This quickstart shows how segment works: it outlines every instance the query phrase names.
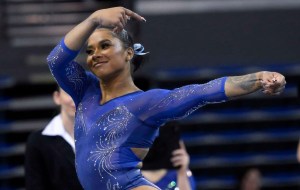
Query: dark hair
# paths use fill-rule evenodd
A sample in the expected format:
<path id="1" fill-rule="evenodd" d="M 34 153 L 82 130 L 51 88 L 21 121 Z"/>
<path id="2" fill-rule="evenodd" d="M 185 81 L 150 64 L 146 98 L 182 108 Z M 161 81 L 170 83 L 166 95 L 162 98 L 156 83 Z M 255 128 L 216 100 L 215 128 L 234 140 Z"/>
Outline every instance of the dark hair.
<path id="1" fill-rule="evenodd" d="M 117 38 L 123 43 L 123 47 L 126 49 L 130 47 L 134 50 L 134 42 L 132 36 L 124 29 L 119 33 L 112 32 L 112 35 Z M 145 55 L 137 55 L 135 53 L 131 61 L 131 62 L 133 65 L 134 66 L 133 71 L 134 72 L 139 69 L 141 65 L 142 65 L 146 58 Z M 109 29 L 108 27 L 108 29 L 112 31 L 112 29 Z"/>

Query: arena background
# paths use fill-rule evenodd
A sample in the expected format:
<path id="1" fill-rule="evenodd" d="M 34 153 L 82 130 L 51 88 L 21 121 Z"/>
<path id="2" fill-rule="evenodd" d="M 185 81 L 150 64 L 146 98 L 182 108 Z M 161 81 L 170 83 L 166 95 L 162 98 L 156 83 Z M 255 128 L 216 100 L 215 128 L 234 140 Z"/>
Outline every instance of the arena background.
<path id="1" fill-rule="evenodd" d="M 266 97 L 259 92 L 241 99 L 219 105 L 210 105 L 201 109 L 186 119 L 179 122 L 184 140 L 191 158 L 190 166 L 197 181 L 198 189 L 212 190 L 235 189 L 240 179 L 240 175 L 251 168 L 258 168 L 262 175 L 262 190 L 295 190 L 300 188 L 300 172 L 296 157 L 296 151 L 300 135 L 299 81 L 300 77 L 300 0 L 148 0 L 108 1 L 85 0 L 1 0 L 0 7 L 0 190 L 24 190 L 24 160 L 25 142 L 30 132 L 44 127 L 55 112 L 55 106 L 52 101 L 51 93 L 55 85 L 46 63 L 47 55 L 69 29 L 97 9 L 114 6 L 123 6 L 135 10 L 147 19 L 147 23 L 132 22 L 128 28 L 150 53 L 149 60 L 135 75 L 135 80 L 139 87 L 145 90 L 152 88 L 166 88 L 170 89 L 191 83 L 203 83 L 215 78 L 230 75 L 238 75 L 263 70 L 270 70 L 280 72 L 286 76 L 287 83 L 286 90 L 280 97 Z M 83 53 L 77 59 L 84 65 Z"/>

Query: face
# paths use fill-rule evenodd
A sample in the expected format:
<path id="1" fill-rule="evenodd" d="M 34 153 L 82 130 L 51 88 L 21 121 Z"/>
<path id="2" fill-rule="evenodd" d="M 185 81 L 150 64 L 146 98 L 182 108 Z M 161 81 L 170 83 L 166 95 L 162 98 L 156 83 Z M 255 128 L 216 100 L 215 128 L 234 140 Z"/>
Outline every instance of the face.
<path id="1" fill-rule="evenodd" d="M 74 104 L 73 100 L 70 95 L 69 95 L 62 89 L 58 90 L 60 91 L 55 91 L 53 95 L 54 102 L 61 107 L 61 114 L 63 114 L 71 118 L 74 118 L 75 116 L 75 110 L 76 112 L 75 103 Z"/>
<path id="2" fill-rule="evenodd" d="M 130 48 L 124 49 L 122 42 L 117 38 L 113 36 L 111 31 L 106 29 L 97 29 L 90 37 L 88 40 L 87 51 L 86 49 L 87 55 L 87 63 L 89 68 L 95 75 L 101 79 L 103 79 L 115 76 L 123 72 L 130 71 L 130 66 L 129 62 L 131 58 L 130 52 Z"/>
<path id="3" fill-rule="evenodd" d="M 251 169 L 245 176 L 245 178 L 243 180 L 242 185 L 242 189 L 245 190 L 259 190 L 261 185 L 261 175 L 259 171 L 255 169 Z"/>

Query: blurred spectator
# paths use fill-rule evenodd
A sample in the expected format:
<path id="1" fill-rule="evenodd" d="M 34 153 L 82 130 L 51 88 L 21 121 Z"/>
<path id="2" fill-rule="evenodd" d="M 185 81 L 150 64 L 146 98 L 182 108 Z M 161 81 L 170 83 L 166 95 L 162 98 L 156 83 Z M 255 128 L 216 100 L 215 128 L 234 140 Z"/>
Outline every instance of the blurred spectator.
<path id="1" fill-rule="evenodd" d="M 77 177 L 75 166 L 75 155 L 74 129 L 75 107 L 73 100 L 65 91 L 60 88 L 53 93 L 53 98 L 56 105 L 60 106 L 60 114 L 54 117 L 44 129 L 32 133 L 28 138 L 25 156 L 26 189 L 31 190 L 82 190 L 82 188 Z"/>
<path id="2" fill-rule="evenodd" d="M 153 183 L 159 187 L 164 190 L 174 190 L 178 189 L 187 190 L 192 190 L 196 189 L 195 181 L 189 168 L 189 163 L 190 159 L 185 147 L 183 140 L 179 140 L 179 131 L 177 126 L 173 124 L 169 124 L 160 128 L 160 132 L 159 137 L 155 140 L 153 145 L 150 149 L 149 152 L 143 162 L 142 172 L 143 176 Z"/>
<path id="3" fill-rule="evenodd" d="M 256 168 L 251 168 L 247 170 L 240 176 L 240 178 L 238 190 L 260 190 L 261 188 L 261 172 Z"/>

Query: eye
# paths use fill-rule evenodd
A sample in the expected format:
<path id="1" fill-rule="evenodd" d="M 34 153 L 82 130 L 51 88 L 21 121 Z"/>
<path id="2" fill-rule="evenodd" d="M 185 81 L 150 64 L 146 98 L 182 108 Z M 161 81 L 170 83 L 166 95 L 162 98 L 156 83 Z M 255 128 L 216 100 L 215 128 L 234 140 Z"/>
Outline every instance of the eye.
<path id="1" fill-rule="evenodd" d="M 87 49 L 86 52 L 88 55 L 91 55 L 95 52 L 93 50 L 89 49 Z"/>
<path id="2" fill-rule="evenodd" d="M 101 43 L 101 48 L 104 49 L 106 49 L 110 47 L 110 44 L 108 43 L 103 43 L 102 45 Z"/>

